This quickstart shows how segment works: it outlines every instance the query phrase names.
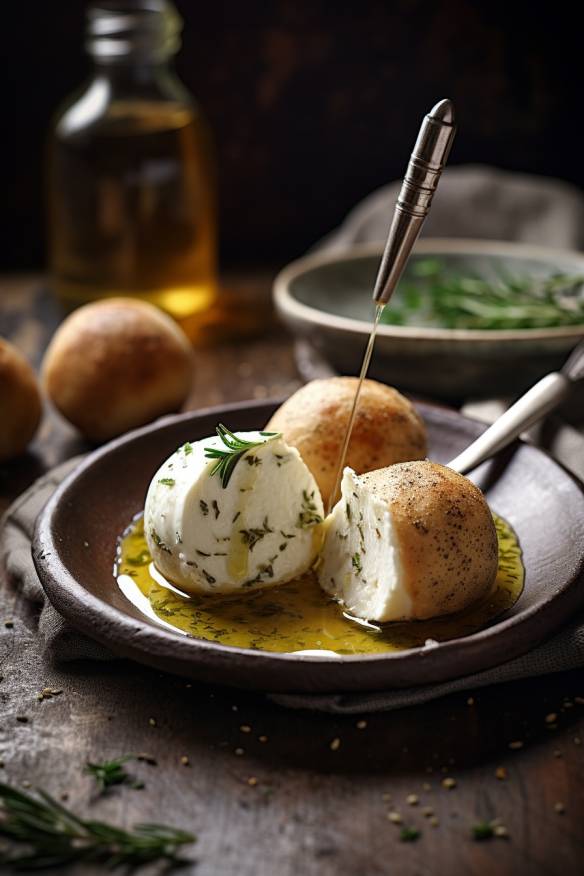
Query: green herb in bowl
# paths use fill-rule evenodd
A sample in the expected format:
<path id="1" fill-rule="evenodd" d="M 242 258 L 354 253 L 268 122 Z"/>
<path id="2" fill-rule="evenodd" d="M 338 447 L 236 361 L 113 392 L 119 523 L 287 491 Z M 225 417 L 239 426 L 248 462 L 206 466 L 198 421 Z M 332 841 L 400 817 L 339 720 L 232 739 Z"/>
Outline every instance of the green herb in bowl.
<path id="1" fill-rule="evenodd" d="M 541 328 L 584 325 L 584 275 L 555 274 L 544 279 L 501 274 L 493 280 L 448 268 L 439 258 L 428 258 L 414 262 L 382 316 L 381 321 L 387 324 L 413 326 L 430 326 L 453 329 L 484 329 L 488 330 Z"/>

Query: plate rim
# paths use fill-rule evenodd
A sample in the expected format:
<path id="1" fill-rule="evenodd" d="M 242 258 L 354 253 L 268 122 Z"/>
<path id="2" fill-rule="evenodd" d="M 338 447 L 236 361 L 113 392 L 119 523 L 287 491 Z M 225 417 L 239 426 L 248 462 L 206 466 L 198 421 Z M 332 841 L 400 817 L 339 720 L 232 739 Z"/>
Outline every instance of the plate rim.
<path id="1" fill-rule="evenodd" d="M 505 634 L 512 643 L 514 627 L 532 623 L 554 602 L 557 608 L 567 603 L 556 622 L 530 638 L 529 644 L 515 648 L 500 661 L 489 663 L 481 669 L 491 668 L 527 652 L 565 623 L 569 613 L 584 602 L 584 593 L 574 596 L 578 582 L 584 574 L 584 551 L 580 557 L 577 567 L 559 593 L 556 588 L 527 610 L 468 635 L 442 642 L 437 646 L 419 647 L 373 655 L 343 655 L 333 658 L 254 650 L 212 642 L 169 630 L 148 620 L 127 614 L 89 591 L 70 572 L 59 555 L 59 546 L 52 530 L 52 520 L 75 482 L 112 452 L 120 452 L 129 444 L 164 428 L 211 416 L 221 417 L 244 410 L 256 409 L 263 412 L 280 401 L 268 399 L 238 402 L 165 417 L 116 438 L 91 452 L 61 482 L 37 517 L 31 546 L 33 561 L 43 588 L 50 602 L 74 627 L 117 653 L 151 665 L 149 655 L 187 664 L 196 655 L 211 654 L 216 659 L 246 665 L 252 661 L 265 667 L 288 666 L 300 663 L 307 671 L 327 663 L 347 674 L 354 666 L 385 667 L 390 663 L 401 666 L 425 661 L 440 652 L 440 659 L 447 662 L 451 653 L 459 653 L 464 676 L 477 671 L 471 657 L 486 639 Z M 451 409 L 417 403 L 425 418 L 461 421 L 478 436 L 487 426 Z M 543 454 L 566 475 L 578 489 L 584 503 L 584 485 L 544 450 L 519 442 L 530 451 Z M 100 624 L 104 619 L 118 634 L 111 637 L 103 635 Z M 363 690 L 379 689 L 361 684 L 344 689 Z M 193 676 L 193 670 L 176 667 L 173 671 Z M 151 649 L 146 655 L 143 645 L 134 646 L 136 641 L 147 642 Z M 286 685 L 287 690 L 307 690 L 301 685 Z M 82 609 L 81 616 L 71 610 L 71 605 Z M 310 689 L 324 691 L 327 687 L 311 685 Z M 444 679 L 462 676 L 447 674 Z M 177 648 L 185 649 L 177 656 Z"/>

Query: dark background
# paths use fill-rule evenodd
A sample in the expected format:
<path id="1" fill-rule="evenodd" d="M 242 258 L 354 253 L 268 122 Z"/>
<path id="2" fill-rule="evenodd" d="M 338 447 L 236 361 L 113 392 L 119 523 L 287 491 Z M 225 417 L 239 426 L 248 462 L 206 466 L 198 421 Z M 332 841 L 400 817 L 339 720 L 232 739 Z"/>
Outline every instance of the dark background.
<path id="1" fill-rule="evenodd" d="M 224 265 L 280 264 L 297 255 L 337 224 L 355 202 L 378 186 L 402 175 L 423 114 L 445 95 L 455 100 L 460 127 L 450 163 L 483 162 L 506 168 L 556 176 L 584 185 L 584 146 L 582 136 L 582 49 L 576 16 L 566 3 L 474 2 L 470 0 L 329 2 L 176 0 L 185 22 L 182 50 L 177 62 L 179 73 L 208 116 L 215 135 L 220 175 L 222 261 Z M 3 208 L 0 215 L 0 270 L 37 267 L 44 263 L 43 194 L 43 146 L 50 119 L 57 105 L 88 76 L 90 65 L 83 52 L 84 0 L 23 1 L 4 5 L 0 75 L 3 101 L 1 155 Z"/>

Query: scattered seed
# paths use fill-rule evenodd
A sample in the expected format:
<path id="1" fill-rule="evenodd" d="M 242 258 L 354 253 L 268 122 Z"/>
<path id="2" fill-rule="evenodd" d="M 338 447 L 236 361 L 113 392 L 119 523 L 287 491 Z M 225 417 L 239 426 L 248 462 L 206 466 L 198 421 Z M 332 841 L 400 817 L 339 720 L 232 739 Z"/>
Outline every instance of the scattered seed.
<path id="1" fill-rule="evenodd" d="M 188 756 L 184 755 L 180 757 L 180 763 L 184 766 L 190 766 L 190 761 Z"/>
<path id="2" fill-rule="evenodd" d="M 574 737 L 574 741 L 573 739 L 575 745 L 580 745 L 581 743 L 581 738 L 577 736 L 578 737 Z"/>
<path id="3" fill-rule="evenodd" d="M 579 696 L 575 696 L 574 698 L 574 702 L 579 705 L 584 705 L 584 697 Z"/>
<path id="4" fill-rule="evenodd" d="M 524 745 L 523 741 L 519 740 L 517 740 L 509 743 L 508 747 L 512 750 L 517 750 L 522 749 Z"/>
<path id="5" fill-rule="evenodd" d="M 423 806 L 421 810 L 423 816 L 427 818 L 429 818 L 434 815 L 434 811 L 431 807 L 427 806 Z"/>
<path id="6" fill-rule="evenodd" d="M 467 705 L 472 706 L 475 704 L 475 700 L 474 697 L 469 697 L 467 700 Z"/>
<path id="7" fill-rule="evenodd" d="M 454 789 L 456 787 L 457 783 L 455 779 L 451 777 L 448 777 L 443 779 L 441 783 L 443 788 L 450 790 Z"/>
<path id="8" fill-rule="evenodd" d="M 562 756 L 562 752 L 559 750 L 554 750 L 553 755 L 556 758 L 561 758 Z"/>
<path id="9" fill-rule="evenodd" d="M 366 728 L 367 726 L 367 721 L 365 720 L 359 720 L 356 725 L 357 729 L 362 730 Z"/>
<path id="10" fill-rule="evenodd" d="M 25 780 L 21 782 L 23 788 L 27 789 L 31 787 L 31 783 L 29 780 Z"/>
<path id="11" fill-rule="evenodd" d="M 382 800 L 385 802 L 387 802 L 391 800 L 391 796 L 389 793 L 385 792 L 382 795 Z"/>
<path id="12" fill-rule="evenodd" d="M 148 720 L 148 722 L 151 727 L 155 727 L 157 726 L 157 722 L 155 718 L 154 717 L 150 717 Z"/>
<path id="13" fill-rule="evenodd" d="M 556 802 L 554 805 L 554 811 L 559 814 L 564 814 L 565 810 L 565 805 L 561 802 Z"/>
<path id="14" fill-rule="evenodd" d="M 248 725 L 241 725 L 240 728 L 239 728 L 242 733 L 250 733 L 252 728 Z"/>
<path id="15" fill-rule="evenodd" d="M 429 820 L 430 825 L 435 828 L 439 826 L 439 821 L 438 817 L 434 816 L 431 816 Z"/>
<path id="16" fill-rule="evenodd" d="M 244 754 L 244 749 L 242 748 L 236 748 L 234 752 L 236 756 L 243 756 Z"/>
<path id="17" fill-rule="evenodd" d="M 409 805 L 414 806 L 418 805 L 419 801 L 419 797 L 415 794 L 409 794 L 406 799 L 406 803 Z"/>
<path id="18" fill-rule="evenodd" d="M 499 838 L 506 838 L 509 836 L 508 829 L 503 825 L 499 824 L 494 826 L 494 835 Z"/>
<path id="19" fill-rule="evenodd" d="M 330 746 L 329 746 L 332 751 L 336 751 L 340 748 L 341 742 L 340 738 L 336 737 L 330 742 Z"/>
<path id="20" fill-rule="evenodd" d="M 60 689 L 44 688 L 37 696 L 38 701 L 42 701 L 46 699 L 50 699 L 61 694 L 63 691 Z"/>
<path id="21" fill-rule="evenodd" d="M 507 776 L 507 772 L 505 768 L 501 766 L 497 767 L 495 771 L 495 775 L 497 779 L 502 781 L 506 780 Z"/>
<path id="22" fill-rule="evenodd" d="M 545 723 L 550 724 L 554 724 L 557 720 L 557 713 L 552 712 L 552 713 L 547 714 L 545 717 Z"/>
<path id="23" fill-rule="evenodd" d="M 247 779 L 247 783 L 248 785 L 253 787 L 257 785 L 258 781 L 256 777 L 252 776 Z"/>
<path id="24" fill-rule="evenodd" d="M 261 743 L 265 743 L 268 741 L 268 737 L 264 735 L 262 735 L 258 737 L 259 742 Z"/>
<path id="25" fill-rule="evenodd" d="M 403 820 L 401 814 L 396 811 L 391 811 L 387 813 L 388 820 L 395 824 L 401 824 Z"/>

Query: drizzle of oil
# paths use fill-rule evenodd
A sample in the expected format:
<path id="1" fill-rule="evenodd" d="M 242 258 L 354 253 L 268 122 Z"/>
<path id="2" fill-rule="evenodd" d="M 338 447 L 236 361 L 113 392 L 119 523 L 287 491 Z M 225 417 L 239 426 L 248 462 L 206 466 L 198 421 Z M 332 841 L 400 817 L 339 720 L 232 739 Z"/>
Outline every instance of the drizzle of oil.
<path id="1" fill-rule="evenodd" d="M 249 466 L 240 486 L 240 498 L 235 510 L 229 544 L 227 563 L 228 574 L 237 581 L 242 581 L 248 576 L 249 556 L 249 545 L 240 537 L 240 530 L 245 528 L 244 520 L 246 504 L 246 493 L 253 488 L 258 475 L 256 466 Z"/>
<path id="2" fill-rule="evenodd" d="M 385 305 L 383 304 L 377 304 L 372 328 L 364 356 L 351 411 L 344 438 L 338 462 L 334 488 L 330 495 L 326 512 L 326 517 L 330 513 L 340 493 L 340 489 L 343 471 L 356 416 L 360 394 L 363 382 L 367 374 L 373 351 L 377 330 Z"/>
<path id="3" fill-rule="evenodd" d="M 487 626 L 516 603 L 523 589 L 524 573 L 521 550 L 515 533 L 506 521 L 494 514 L 499 546 L 499 568 L 493 592 L 460 614 L 425 621 L 403 622 L 378 625 L 359 622 L 344 615 L 341 607 L 321 590 L 313 572 L 285 585 L 236 597 L 206 596 L 187 596 L 165 581 L 154 568 L 144 536 L 142 518 L 135 520 L 120 539 L 115 574 L 122 592 L 141 611 L 161 624 L 195 637 L 237 647 L 279 652 L 310 650 L 332 651 L 341 655 L 382 653 L 423 646 L 428 639 L 439 642 L 467 635 Z"/>

